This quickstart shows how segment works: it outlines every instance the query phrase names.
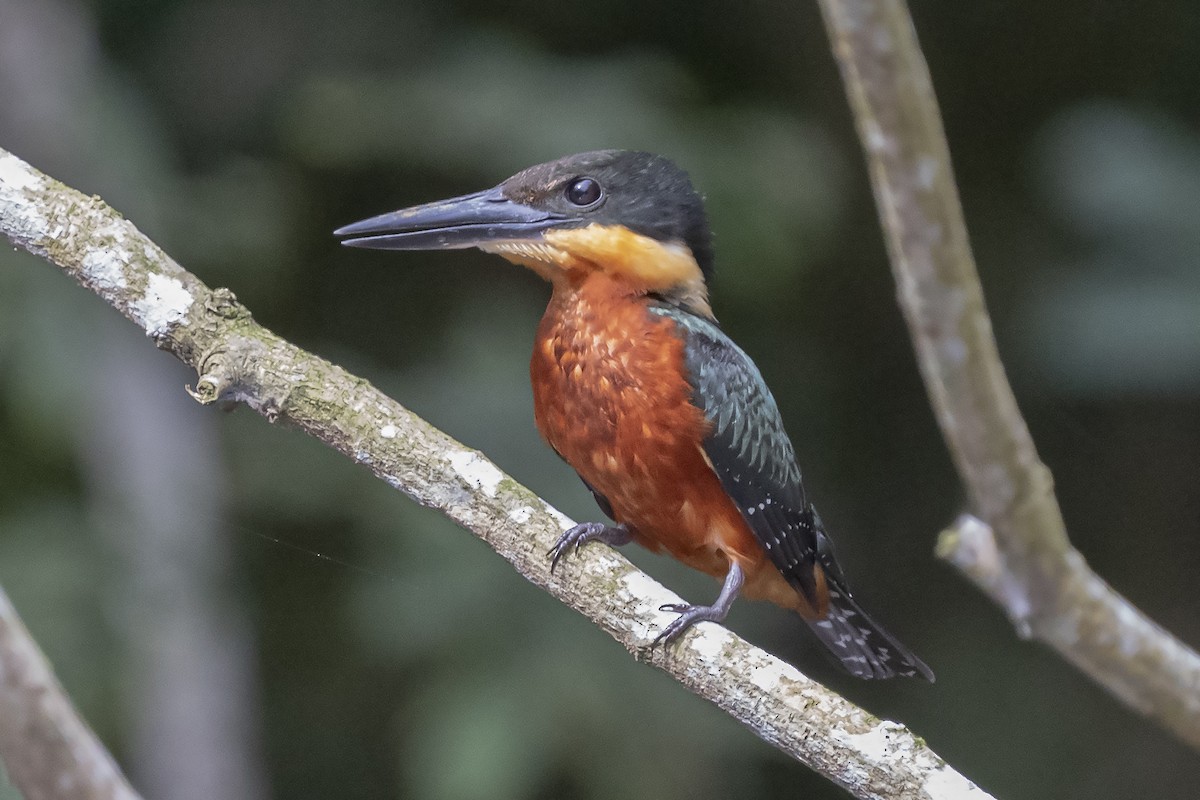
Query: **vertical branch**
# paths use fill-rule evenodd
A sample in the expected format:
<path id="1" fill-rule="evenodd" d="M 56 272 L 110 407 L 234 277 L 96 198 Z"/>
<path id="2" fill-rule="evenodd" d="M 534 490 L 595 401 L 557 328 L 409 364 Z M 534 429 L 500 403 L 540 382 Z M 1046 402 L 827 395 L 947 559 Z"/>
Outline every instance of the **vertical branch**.
<path id="1" fill-rule="evenodd" d="M 1200 748 L 1200 657 L 1143 615 L 1090 570 L 1068 539 L 1049 470 L 1040 460 L 1000 361 L 970 246 L 930 77 L 904 0 L 819 0 L 864 148 L 898 292 L 932 405 L 976 518 L 966 518 L 939 542 L 939 554 L 960 568 L 1008 612 L 1022 634 L 1040 638 L 1130 706 L 1162 723 L 1191 745 Z"/>

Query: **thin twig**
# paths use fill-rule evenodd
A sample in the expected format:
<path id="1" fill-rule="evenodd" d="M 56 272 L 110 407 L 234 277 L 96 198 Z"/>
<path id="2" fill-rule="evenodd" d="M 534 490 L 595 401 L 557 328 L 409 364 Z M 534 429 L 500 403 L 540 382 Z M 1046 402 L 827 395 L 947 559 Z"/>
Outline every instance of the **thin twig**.
<path id="1" fill-rule="evenodd" d="M 903 726 L 877 718 L 718 625 L 700 624 L 668 652 L 646 647 L 672 616 L 658 608 L 680 600 L 615 552 L 602 546 L 586 548 L 551 575 L 546 552 L 570 521 L 477 452 L 464 447 L 355 376 L 292 345 L 257 324 L 227 289 L 210 290 L 99 199 L 84 197 L 0 149 L 0 229 L 14 245 L 53 262 L 142 328 L 157 345 L 197 370 L 199 378 L 192 394 L 200 403 L 239 400 L 269 419 L 299 428 L 361 464 L 420 503 L 439 510 L 483 539 L 528 579 L 583 614 L 637 655 L 725 710 L 764 739 L 861 798 L 988 798 Z"/>
<path id="2" fill-rule="evenodd" d="M 964 571 L 1007 611 L 1021 633 L 1043 640 L 1128 705 L 1158 721 L 1194 747 L 1200 748 L 1200 657 L 1153 622 L 1093 573 L 1069 542 L 1048 468 L 1040 461 L 1000 361 L 970 247 L 931 80 L 904 0 L 819 0 L 865 151 L 898 291 L 931 401 L 977 520 L 966 520 L 939 541 L 938 553 Z"/>

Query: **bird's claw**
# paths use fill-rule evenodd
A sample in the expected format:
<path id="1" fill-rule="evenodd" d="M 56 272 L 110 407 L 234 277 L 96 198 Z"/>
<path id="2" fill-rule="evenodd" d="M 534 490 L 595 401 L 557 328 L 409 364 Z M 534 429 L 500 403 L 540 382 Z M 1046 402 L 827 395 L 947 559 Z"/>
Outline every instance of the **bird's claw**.
<path id="1" fill-rule="evenodd" d="M 683 603 L 671 603 L 660 606 L 661 611 L 679 614 L 655 639 L 651 645 L 651 649 L 661 644 L 665 645 L 675 640 L 695 624 L 702 621 L 721 622 L 725 619 L 744 581 L 745 576 L 742 567 L 736 562 L 732 562 L 727 574 L 720 594 L 714 603 L 708 606 Z"/>
<path id="2" fill-rule="evenodd" d="M 702 606 L 683 603 L 673 603 L 660 606 L 658 610 L 680 614 L 677 618 L 671 621 L 652 642 L 651 649 L 661 645 L 665 646 L 676 640 L 696 623 L 704 621 L 720 621 L 725 617 L 718 609 L 711 606 Z"/>
<path id="3" fill-rule="evenodd" d="M 592 541 L 601 541 L 616 547 L 631 541 L 632 535 L 625 525 L 610 526 L 600 522 L 584 522 L 573 527 L 562 534 L 547 554 L 551 559 L 550 571 L 553 572 L 560 560 L 569 552 L 578 552 L 583 545 Z"/>

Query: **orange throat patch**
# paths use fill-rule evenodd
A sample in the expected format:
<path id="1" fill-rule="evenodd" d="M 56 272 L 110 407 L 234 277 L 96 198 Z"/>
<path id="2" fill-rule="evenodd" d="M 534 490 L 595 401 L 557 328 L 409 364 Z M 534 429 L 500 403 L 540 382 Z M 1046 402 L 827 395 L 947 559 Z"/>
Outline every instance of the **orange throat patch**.
<path id="1" fill-rule="evenodd" d="M 545 232 L 540 240 L 522 240 L 489 243 L 481 248 L 531 269 L 557 286 L 561 283 L 582 284 L 591 274 L 602 273 L 625 285 L 631 294 L 659 294 L 671 297 L 695 313 L 711 318 L 712 314 L 702 273 L 691 251 L 681 243 L 664 243 L 622 227 L 592 224 L 581 228 L 553 229 Z"/>

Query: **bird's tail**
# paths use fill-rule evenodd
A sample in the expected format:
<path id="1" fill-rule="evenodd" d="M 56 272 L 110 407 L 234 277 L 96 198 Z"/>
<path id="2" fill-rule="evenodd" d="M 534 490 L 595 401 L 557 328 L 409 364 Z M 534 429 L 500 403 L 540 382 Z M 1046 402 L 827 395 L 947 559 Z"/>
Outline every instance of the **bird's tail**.
<path id="1" fill-rule="evenodd" d="M 926 664 L 872 619 L 848 593 L 831 581 L 829 587 L 829 613 L 824 619 L 806 620 L 816 635 L 847 671 L 857 677 L 867 679 L 879 679 L 897 676 L 920 677 L 930 682 L 934 682 L 934 674 Z"/>

